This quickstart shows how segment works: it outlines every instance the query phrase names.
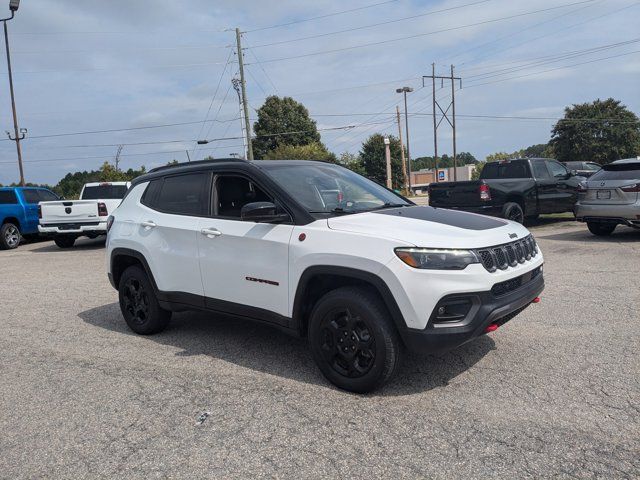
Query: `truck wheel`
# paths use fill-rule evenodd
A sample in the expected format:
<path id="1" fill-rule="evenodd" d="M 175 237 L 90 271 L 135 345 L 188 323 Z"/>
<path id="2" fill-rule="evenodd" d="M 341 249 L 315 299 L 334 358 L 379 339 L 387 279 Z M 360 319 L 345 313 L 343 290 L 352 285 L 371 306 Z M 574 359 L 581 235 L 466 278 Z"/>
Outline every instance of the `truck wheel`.
<path id="1" fill-rule="evenodd" d="M 54 239 L 55 244 L 60 248 L 63 249 L 70 248 L 74 245 L 76 238 L 71 236 L 56 236 Z"/>
<path id="2" fill-rule="evenodd" d="M 357 287 L 342 287 L 328 293 L 319 300 L 314 307 L 309 320 L 309 339 L 312 356 L 325 377 L 336 386 L 346 390 L 361 393 L 372 391 L 386 383 L 395 373 L 401 360 L 402 344 L 386 308 L 378 296 L 365 289 Z"/>
<path id="3" fill-rule="evenodd" d="M 615 224 L 610 224 L 594 222 L 587 222 L 587 226 L 590 232 L 595 235 L 600 236 L 607 236 L 611 234 L 615 230 L 616 226 Z"/>
<path id="4" fill-rule="evenodd" d="M 17 248 L 20 243 L 21 239 L 21 234 L 19 228 L 15 225 L 11 223 L 4 223 L 0 228 L 0 249 L 4 250 Z"/>
<path id="5" fill-rule="evenodd" d="M 517 203 L 509 202 L 504 205 L 503 210 L 503 218 L 514 221 L 518 223 L 523 224 L 524 220 L 524 213 L 521 206 Z"/>
<path id="6" fill-rule="evenodd" d="M 158 333 L 165 329 L 171 317 L 171 312 L 161 308 L 157 299 L 155 292 L 147 275 L 143 269 L 137 266 L 131 266 L 124 271 L 119 282 L 119 301 L 122 314 L 128 326 L 137 334 L 148 335 Z"/>

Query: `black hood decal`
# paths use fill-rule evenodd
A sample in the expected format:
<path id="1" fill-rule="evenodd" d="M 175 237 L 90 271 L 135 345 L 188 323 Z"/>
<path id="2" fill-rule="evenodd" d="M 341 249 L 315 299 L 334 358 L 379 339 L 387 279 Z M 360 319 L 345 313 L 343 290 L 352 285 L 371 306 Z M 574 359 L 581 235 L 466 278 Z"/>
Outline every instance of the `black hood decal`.
<path id="1" fill-rule="evenodd" d="M 504 226 L 508 223 L 503 220 L 491 217 L 454 210 L 437 208 L 425 206 L 412 206 L 386 209 L 372 212 L 378 214 L 390 215 L 433 222 L 465 229 L 472 230 L 487 230 Z"/>

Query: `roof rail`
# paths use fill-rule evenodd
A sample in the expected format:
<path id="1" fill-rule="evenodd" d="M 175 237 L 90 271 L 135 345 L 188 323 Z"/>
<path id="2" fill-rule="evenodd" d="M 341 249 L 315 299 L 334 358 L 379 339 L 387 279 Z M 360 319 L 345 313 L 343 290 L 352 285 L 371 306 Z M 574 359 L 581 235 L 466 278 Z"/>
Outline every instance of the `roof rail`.
<path id="1" fill-rule="evenodd" d="M 246 162 L 246 160 L 238 158 L 230 157 L 228 158 L 208 159 L 189 162 L 184 162 L 172 164 L 167 165 L 158 167 L 152 169 L 147 173 L 151 173 L 164 170 L 180 167 L 195 165 L 203 164 L 204 165 L 209 164 L 213 164 L 223 162 Z"/>

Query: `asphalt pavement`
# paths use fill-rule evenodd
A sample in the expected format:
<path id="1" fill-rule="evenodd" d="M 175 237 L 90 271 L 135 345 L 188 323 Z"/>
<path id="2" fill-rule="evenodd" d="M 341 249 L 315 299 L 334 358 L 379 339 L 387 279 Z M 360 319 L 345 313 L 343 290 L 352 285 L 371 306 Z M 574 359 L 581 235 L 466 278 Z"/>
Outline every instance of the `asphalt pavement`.
<path id="1" fill-rule="evenodd" d="M 445 355 L 409 357 L 397 378 L 379 393 L 358 396 L 337 390 L 325 381 L 312 361 L 304 341 L 246 321 L 194 313 L 176 314 L 168 330 L 153 337 L 136 336 L 126 328 L 105 272 L 104 243 L 81 239 L 73 249 L 60 250 L 51 242 L 32 243 L 0 254 L 0 478 L 245 478 L 250 477 L 327 478 L 640 478 L 640 232 L 622 228 L 609 238 L 596 238 L 575 222 L 542 220 L 532 229 L 545 255 L 546 288 L 541 303 L 530 307 L 500 330 Z"/>

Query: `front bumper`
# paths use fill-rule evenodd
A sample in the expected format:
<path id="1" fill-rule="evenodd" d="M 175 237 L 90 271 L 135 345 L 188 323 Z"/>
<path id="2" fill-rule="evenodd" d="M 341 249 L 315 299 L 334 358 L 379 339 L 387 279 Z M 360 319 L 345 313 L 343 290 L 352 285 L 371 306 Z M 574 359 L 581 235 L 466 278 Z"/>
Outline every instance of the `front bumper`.
<path id="1" fill-rule="evenodd" d="M 473 300 L 474 306 L 469 313 L 469 317 L 459 326 L 435 326 L 430 322 L 424 330 L 407 328 L 401 330 L 401 336 L 407 348 L 411 351 L 430 354 L 447 351 L 462 345 L 484 334 L 487 327 L 491 324 L 501 325 L 510 320 L 526 308 L 544 289 L 544 281 L 542 271 L 537 276 L 517 289 L 507 294 L 499 296 L 494 295 L 492 291 L 462 294 Z"/>
<path id="2" fill-rule="evenodd" d="M 90 222 L 68 223 L 46 224 L 42 224 L 38 226 L 38 231 L 44 235 L 63 235 L 78 234 L 82 235 L 87 234 L 95 234 L 99 235 L 107 233 L 107 221 L 101 222 Z"/>

